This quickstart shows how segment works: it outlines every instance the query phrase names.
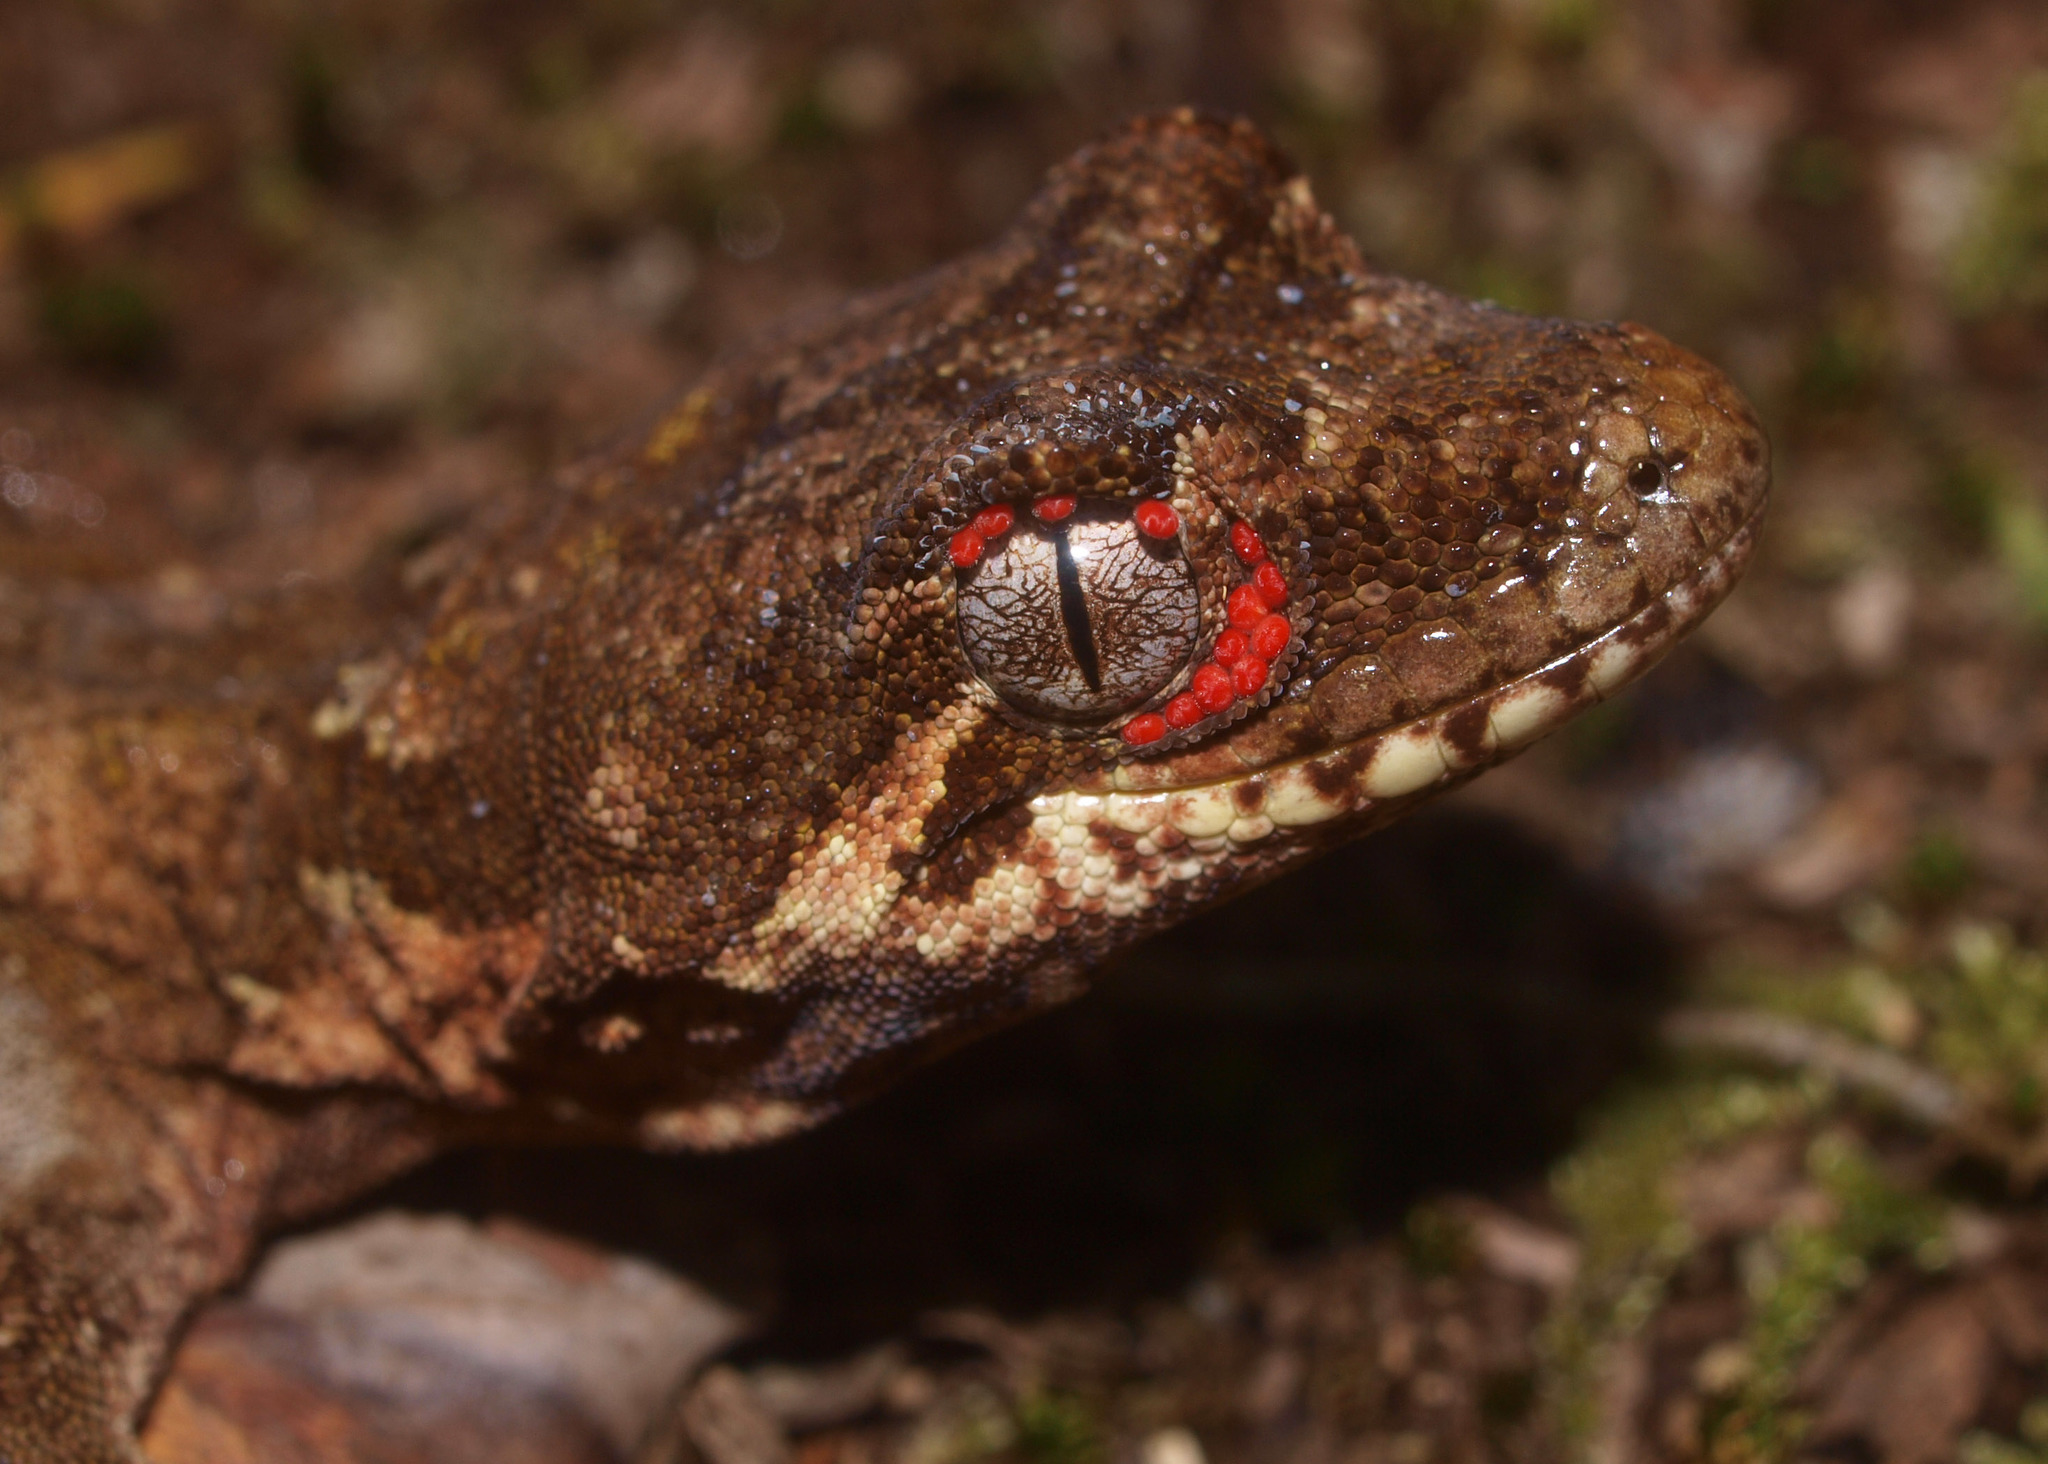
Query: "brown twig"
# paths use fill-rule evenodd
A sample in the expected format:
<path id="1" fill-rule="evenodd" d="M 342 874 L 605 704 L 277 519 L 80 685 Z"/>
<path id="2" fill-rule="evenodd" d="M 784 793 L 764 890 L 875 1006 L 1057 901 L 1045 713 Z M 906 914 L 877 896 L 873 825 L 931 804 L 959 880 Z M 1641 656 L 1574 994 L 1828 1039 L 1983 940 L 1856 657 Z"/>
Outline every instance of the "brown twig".
<path id="1" fill-rule="evenodd" d="M 1664 1040 L 1680 1048 L 1716 1051 L 1764 1060 L 1777 1066 L 1818 1071 L 1844 1086 L 1885 1098 L 1904 1115 L 1930 1128 L 1953 1129 L 1967 1118 L 1967 1100 L 1946 1080 L 1900 1055 L 1864 1044 L 1814 1025 L 1756 1010 L 1679 1010 L 1665 1019 L 1661 1029 Z"/>

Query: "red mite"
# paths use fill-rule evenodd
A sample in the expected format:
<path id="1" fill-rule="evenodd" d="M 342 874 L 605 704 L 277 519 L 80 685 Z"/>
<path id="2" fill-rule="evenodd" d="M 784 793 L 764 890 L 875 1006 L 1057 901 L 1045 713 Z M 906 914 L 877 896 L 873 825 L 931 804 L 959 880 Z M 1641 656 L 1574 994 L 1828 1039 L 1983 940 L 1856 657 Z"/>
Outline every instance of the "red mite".
<path id="1" fill-rule="evenodd" d="M 1148 746 L 1172 732 L 1192 728 L 1205 717 L 1225 712 L 1241 698 L 1253 698 L 1267 686 L 1274 662 L 1286 653 L 1294 630 L 1284 611 L 1290 594 L 1285 576 L 1269 559 L 1262 538 L 1247 522 L 1237 520 L 1227 531 L 1232 554 L 1251 571 L 1249 581 L 1233 588 L 1225 602 L 1228 626 L 1216 637 L 1209 660 L 1194 670 L 1187 690 L 1169 700 L 1161 710 L 1135 716 L 1121 729 L 1124 741 L 1134 747 Z M 1134 507 L 1132 516 L 1142 534 L 1163 539 L 1179 533 L 1179 515 L 1162 500 L 1145 500 Z M 1039 499 L 1032 511 L 1047 522 L 1056 522 L 1073 511 L 1074 500 L 1064 495 Z"/>
<path id="2" fill-rule="evenodd" d="M 1009 504 L 995 504 L 982 508 L 968 525 L 952 534 L 948 548 L 949 556 L 956 567 L 964 570 L 978 563 L 988 544 L 1009 531 L 1015 520 L 1015 511 Z"/>
<path id="3" fill-rule="evenodd" d="M 1194 671 L 1190 685 L 1190 692 L 1205 713 L 1214 714 L 1228 709 L 1236 696 L 1229 674 L 1221 665 L 1205 664 Z"/>
<path id="4" fill-rule="evenodd" d="M 1072 514 L 1077 507 L 1078 499 L 1076 495 L 1050 495 L 1037 499 L 1032 505 L 1032 513 L 1044 523 L 1055 523 L 1063 520 Z"/>
<path id="5" fill-rule="evenodd" d="M 1179 530 L 1179 517 L 1172 507 L 1163 501 L 1155 499 L 1140 502 L 1133 510 L 1133 519 L 1141 532 L 1151 538 L 1164 539 L 1173 537 Z"/>
<path id="6" fill-rule="evenodd" d="M 1164 719 L 1170 728 L 1180 730 L 1192 726 L 1207 714 L 1199 698 L 1193 692 L 1183 692 L 1170 700 L 1163 709 Z"/>
<path id="7" fill-rule="evenodd" d="M 1015 511 L 1009 504 L 996 504 L 983 508 L 968 526 L 987 540 L 992 540 L 1006 533 L 1014 525 Z"/>
<path id="8" fill-rule="evenodd" d="M 1251 643 L 1253 651 L 1260 659 L 1270 662 L 1278 658 L 1285 650 L 1291 637 L 1292 627 L 1284 615 L 1272 614 L 1260 621 L 1251 633 Z"/>
<path id="9" fill-rule="evenodd" d="M 1231 627 L 1248 633 L 1268 614 L 1269 607 L 1266 598 L 1256 585 L 1239 585 L 1230 592 L 1226 604 L 1228 620 Z"/>
<path id="10" fill-rule="evenodd" d="M 1144 713 L 1132 719 L 1122 730 L 1123 740 L 1134 746 L 1143 746 L 1157 741 L 1165 735 L 1168 729 L 1166 719 L 1158 713 Z"/>
<path id="11" fill-rule="evenodd" d="M 971 567 L 978 562 L 986 546 L 986 539 L 975 527 L 971 526 L 955 531 L 949 542 L 949 556 L 956 567 L 962 569 Z"/>

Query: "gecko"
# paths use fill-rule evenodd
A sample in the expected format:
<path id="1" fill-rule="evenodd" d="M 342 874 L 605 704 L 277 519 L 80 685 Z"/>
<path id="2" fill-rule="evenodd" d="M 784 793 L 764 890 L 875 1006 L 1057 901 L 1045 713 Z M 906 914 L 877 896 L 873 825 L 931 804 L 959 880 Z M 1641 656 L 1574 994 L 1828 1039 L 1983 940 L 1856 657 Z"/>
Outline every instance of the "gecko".
<path id="1" fill-rule="evenodd" d="M 1077 995 L 1105 954 L 1376 827 L 1513 754 L 1642 673 L 1729 591 L 1753 547 L 1768 491 L 1768 446 L 1753 411 L 1721 371 L 1641 326 L 1538 319 L 1373 270 L 1277 149 L 1248 123 L 1182 111 L 1135 120 L 1058 166 L 1014 227 L 979 252 L 781 331 L 714 366 L 649 429 L 529 485 L 509 484 L 402 569 L 293 598 L 246 596 L 204 634 L 106 630 L 95 675 L 15 656 L 0 667 L 0 1456 L 14 1464 L 134 1464 L 136 1427 L 182 1317 L 242 1273 L 266 1229 L 314 1216 L 455 1142 L 548 1138 L 704 1150 L 762 1143 L 818 1123 L 940 1052 Z M 7 561 L 54 633 L 120 588 L 75 585 L 19 553 Z"/>

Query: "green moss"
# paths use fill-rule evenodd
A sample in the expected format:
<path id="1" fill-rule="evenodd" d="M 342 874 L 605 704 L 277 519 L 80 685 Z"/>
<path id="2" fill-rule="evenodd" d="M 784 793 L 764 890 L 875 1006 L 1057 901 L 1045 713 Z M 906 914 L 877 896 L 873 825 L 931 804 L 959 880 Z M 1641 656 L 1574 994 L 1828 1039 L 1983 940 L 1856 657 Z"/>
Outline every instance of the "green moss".
<path id="1" fill-rule="evenodd" d="M 339 48 L 328 39 L 308 36 L 293 49 L 282 84 L 292 162 L 301 174 L 318 184 L 329 185 L 342 181 L 355 154 L 345 121 L 343 63 Z"/>
<path id="2" fill-rule="evenodd" d="M 58 353 L 76 365 L 121 374 L 134 374 L 156 365 L 167 354 L 170 337 L 169 322 L 153 288 L 140 274 L 118 268 L 57 275 L 44 281 L 40 293 L 40 318 L 44 333 Z"/>
<path id="3" fill-rule="evenodd" d="M 1531 313 L 1555 312 L 1563 308 L 1562 292 L 1550 281 L 1528 267 L 1525 261 L 1503 255 L 1483 257 L 1461 274 L 1460 284 L 1463 291 L 1479 299 L 1491 301 L 1511 309 Z"/>
<path id="4" fill-rule="evenodd" d="M 1959 310 L 1968 315 L 1985 315 L 2008 310 L 2037 310 L 2048 306 L 2048 71 L 2035 71 L 2016 87 L 2002 145 L 1986 176 L 1980 203 L 1951 258 L 1950 293 Z"/>
<path id="5" fill-rule="evenodd" d="M 1964 549 L 1993 554 L 2012 589 L 2022 615 L 2036 630 L 2048 630 L 2048 513 L 2006 459 L 1977 445 L 1958 443 L 1946 432 L 1937 434 L 1928 447 L 1935 469 L 1927 486 L 1932 505 Z"/>
<path id="6" fill-rule="evenodd" d="M 1559 1423 L 1583 1440 L 1595 1426 L 1605 1361 L 1655 1314 L 1693 1245 L 1672 1194 L 1684 1167 L 1748 1131 L 1809 1131 L 1803 1167 L 1819 1203 L 1795 1205 L 1773 1228 L 1737 1240 L 1733 1256 L 1748 1303 L 1742 1334 L 1727 1349 L 1737 1368 L 1703 1420 L 1703 1447 L 1720 1464 L 1794 1457 L 1806 1422 L 1795 1405 L 1794 1380 L 1822 1332 L 1874 1273 L 1906 1266 L 1937 1272 L 1951 1264 L 1949 1202 L 1939 1190 L 1887 1171 L 1836 1086 L 1818 1072 L 1769 1081 L 1690 1065 L 1614 1106 L 1553 1176 L 1553 1190 L 1586 1247 L 1582 1274 L 1547 1337 L 1548 1395 Z M 1761 964 L 1729 966 L 1705 985 L 1711 1000 L 1761 1010 L 1903 1054 L 1963 1094 L 1969 1115 L 1957 1132 L 1982 1154 L 2025 1156 L 2048 1117 L 2048 954 L 2021 946 L 1999 925 L 1961 922 L 1934 956 L 1912 944 L 1891 912 L 1868 909 L 1853 922 L 1863 952 L 1830 971 L 1790 971 Z M 2018 1440 L 1975 1434 L 1966 1449 L 1967 1464 L 2048 1464 L 2048 1400 L 2043 1400 Z"/>
<path id="7" fill-rule="evenodd" d="M 2048 628 L 2048 517 L 2038 502 L 2016 491 L 1997 500 L 1992 520 L 1993 540 L 2001 565 L 2017 592 L 2026 618 L 2037 629 Z"/>
<path id="8" fill-rule="evenodd" d="M 1712 1427 L 1710 1456 L 1716 1460 L 1777 1460 L 1791 1457 L 1807 1422 L 1790 1403 L 1800 1363 L 1844 1298 L 1864 1286 L 1877 1264 L 1901 1254 L 1938 1260 L 1944 1208 L 1930 1196 L 1901 1187 L 1885 1175 L 1861 1140 L 1845 1129 L 1829 1129 L 1810 1142 L 1805 1171 L 1832 1204 L 1826 1220 L 1788 1219 L 1752 1241 L 1741 1257 L 1751 1308 L 1743 1342 L 1751 1367 L 1732 1404 Z"/>
<path id="9" fill-rule="evenodd" d="M 1426 1277 L 1455 1275 L 1468 1269 L 1474 1257 L 1470 1226 L 1462 1216 L 1439 1204 L 1426 1202 L 1412 1208 L 1406 1218 L 1403 1231 L 1403 1249 L 1409 1265 L 1417 1274 Z"/>
<path id="10" fill-rule="evenodd" d="M 2048 1119 L 2048 953 L 2018 945 L 2007 928 L 1993 923 L 1963 922 L 1951 929 L 1946 950 L 1931 959 L 1874 952 L 1828 971 L 1791 973 L 1764 966 L 1732 966 L 1714 974 L 1703 991 L 1714 1003 L 1765 1010 L 1908 1054 L 1966 1097 L 1975 1136 L 2004 1133 L 2018 1153 Z"/>
<path id="11" fill-rule="evenodd" d="M 1781 167 L 1781 183 L 1786 193 L 1799 202 L 1812 207 L 1838 207 L 1854 198 L 1860 187 L 1857 152 L 1849 143 L 1833 136 L 1810 136 L 1795 140 L 1784 151 Z"/>
<path id="12" fill-rule="evenodd" d="M 899 1456 L 904 1464 L 974 1464 L 1017 1446 L 1020 1425 L 995 1391 L 983 1385 L 973 1385 L 945 1398 L 923 1415 L 902 1445 Z"/>
<path id="13" fill-rule="evenodd" d="M 1798 377 L 1798 394 L 1809 411 L 1840 412 L 1866 407 L 1881 399 L 1896 370 L 1896 352 L 1890 322 L 1876 300 L 1856 299 L 1841 302 L 1806 343 Z"/>
<path id="14" fill-rule="evenodd" d="M 1694 1251 L 1695 1238 L 1674 1204 L 1672 1181 L 1682 1161 L 1756 1130 L 1806 1114 L 1809 1102 L 1795 1084 L 1762 1082 L 1742 1074 L 1709 1075 L 1689 1070 L 1625 1096 L 1603 1114 L 1587 1137 L 1552 1175 L 1552 1194 L 1573 1223 L 1583 1249 L 1581 1272 L 1571 1297 L 1554 1312 L 1543 1341 L 1545 1389 L 1550 1412 L 1569 1439 L 1586 1442 L 1599 1422 L 1600 1381 L 1610 1354 L 1647 1324 L 1664 1300 L 1671 1279 Z"/>
<path id="15" fill-rule="evenodd" d="M 2026 1132 L 2042 1123 L 2044 1092 L 2048 1092 L 2048 955 L 2015 946 L 2004 928 L 1985 924 L 1959 925 L 1951 938 L 1950 960 L 1918 975 L 1933 1021 L 1927 1050 L 1938 1069 L 1964 1087 L 1981 1108 Z"/>
<path id="16" fill-rule="evenodd" d="M 1016 1442 L 1019 1452 L 1034 1464 L 1099 1464 L 1105 1455 L 1101 1428 L 1092 1409 L 1071 1394 L 1047 1390 L 1022 1399 L 1016 1409 Z"/>
<path id="17" fill-rule="evenodd" d="M 2022 1411 L 2018 1424 L 2018 1438 L 2008 1438 L 1981 1431 L 1966 1435 L 1960 1442 L 1958 1452 L 1959 1464 L 2048 1464 L 2048 1399 L 2036 1399 Z"/>
<path id="18" fill-rule="evenodd" d="M 1715 973 L 1701 991 L 1714 1005 L 1753 1008 L 1841 1031 L 1858 1039 L 1893 1048 L 1909 1045 L 1919 1034 L 1925 1019 L 1914 990 L 1877 959 L 1860 959 L 1830 970 L 1789 974 L 1775 967 L 1732 964 Z"/>
<path id="19" fill-rule="evenodd" d="M 1576 1225 L 1585 1259 L 1571 1299 L 1555 1314 L 1545 1341 L 1547 1384 L 1553 1415 L 1571 1438 L 1586 1440 L 1599 1421 L 1600 1382 L 1609 1357 L 1649 1322 L 1664 1302 L 1672 1279 L 1693 1254 L 1696 1242 L 1674 1201 L 1675 1182 L 1686 1165 L 1745 1135 L 1822 1121 L 1835 1100 L 1828 1085 L 1692 1071 L 1633 1095 L 1611 1109 L 1553 1176 L 1552 1192 Z M 1750 1309 L 1740 1342 L 1742 1378 L 1705 1422 L 1712 1458 L 1731 1461 L 1789 1458 L 1805 1423 L 1790 1403 L 1799 1365 L 1843 1300 L 1863 1286 L 1878 1267 L 1903 1256 L 1920 1265 L 1945 1265 L 1943 1201 L 1892 1180 L 1852 1128 L 1838 1124 L 1822 1128 L 1805 1153 L 1806 1174 L 1827 1202 L 1820 1212 L 1802 1211 L 1740 1245 L 1737 1258 Z M 1848 976 L 1833 982 L 1827 1001 L 1850 1002 L 1858 982 Z"/>
<path id="20" fill-rule="evenodd" d="M 1909 849 L 1903 866 L 1902 877 L 1907 893 L 1918 903 L 1929 906 L 1948 905 L 1967 892 L 1975 879 L 1974 864 L 1967 850 L 1948 829 L 1936 827 L 1920 831 Z"/>
<path id="21" fill-rule="evenodd" d="M 2014 495 L 2017 487 L 2007 464 L 1986 452 L 1943 440 L 1933 445 L 1932 456 L 1935 467 L 1928 484 L 1928 495 L 1938 515 L 1966 548 L 1983 549 L 1992 546 L 1999 506 Z"/>
<path id="22" fill-rule="evenodd" d="M 521 59 L 517 74 L 516 94 L 525 105 L 537 112 L 551 112 L 581 100 L 593 87 L 593 66 L 582 37 L 572 32 L 548 37 L 532 45 Z"/>
<path id="23" fill-rule="evenodd" d="M 1545 0 L 1535 15 L 1537 40 L 1560 59 L 1576 59 L 1608 28 L 1611 18 L 1608 6 L 1603 0 Z"/>
<path id="24" fill-rule="evenodd" d="M 1612 763 L 1636 729 L 1638 696 L 1633 686 L 1613 698 L 1596 704 L 1571 721 L 1557 735 L 1556 740 L 1572 777 L 1585 777 Z"/>

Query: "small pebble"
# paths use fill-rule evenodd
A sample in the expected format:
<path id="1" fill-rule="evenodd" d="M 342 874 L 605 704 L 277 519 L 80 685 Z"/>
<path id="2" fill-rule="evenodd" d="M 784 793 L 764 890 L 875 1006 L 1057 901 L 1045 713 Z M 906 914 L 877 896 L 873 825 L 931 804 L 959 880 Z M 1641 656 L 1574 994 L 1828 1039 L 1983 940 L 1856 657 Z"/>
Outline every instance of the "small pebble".
<path id="1" fill-rule="evenodd" d="M 1183 1427 L 1174 1426 L 1160 1429 L 1149 1435 L 1143 1442 L 1140 1449 L 1141 1464 L 1206 1464 L 1206 1455 L 1197 1437 L 1189 1430 Z"/>

